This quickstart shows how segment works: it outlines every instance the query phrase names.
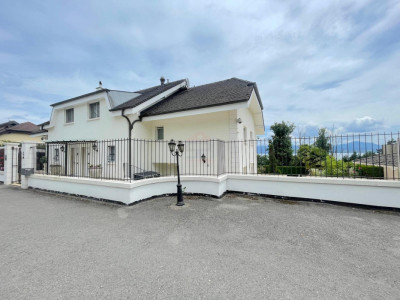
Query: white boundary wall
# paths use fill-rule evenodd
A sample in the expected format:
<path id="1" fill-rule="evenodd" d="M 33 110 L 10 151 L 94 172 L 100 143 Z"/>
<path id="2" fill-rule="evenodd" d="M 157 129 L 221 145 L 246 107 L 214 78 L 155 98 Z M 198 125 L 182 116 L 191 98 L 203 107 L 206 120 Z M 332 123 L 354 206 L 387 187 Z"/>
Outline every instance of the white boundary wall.
<path id="1" fill-rule="evenodd" d="M 186 193 L 208 194 L 219 197 L 228 191 L 312 199 L 396 208 L 400 208 L 400 181 L 367 180 L 332 178 L 286 177 L 274 176 L 239 175 L 229 174 L 218 177 L 190 176 L 182 176 L 181 181 Z M 176 193 L 177 177 L 166 177 L 154 178 L 131 182 L 121 182 L 84 178 L 65 177 L 35 174 L 29 177 L 28 182 L 29 187 L 85 196 L 110 200 L 128 204 L 156 196 Z"/>

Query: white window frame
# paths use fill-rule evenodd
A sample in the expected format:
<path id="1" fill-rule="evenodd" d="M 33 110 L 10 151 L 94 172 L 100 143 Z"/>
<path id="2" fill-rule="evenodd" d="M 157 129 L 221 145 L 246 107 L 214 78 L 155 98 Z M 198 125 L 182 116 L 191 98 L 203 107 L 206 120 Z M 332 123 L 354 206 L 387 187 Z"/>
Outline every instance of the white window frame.
<path id="1" fill-rule="evenodd" d="M 91 120 L 95 120 L 100 119 L 100 101 L 96 101 L 88 103 L 88 119 Z M 91 106 L 95 104 L 98 104 L 98 116 L 94 117 L 92 117 L 91 112 Z"/>
<path id="2" fill-rule="evenodd" d="M 107 148 L 107 162 L 110 163 L 115 163 L 116 159 L 116 146 L 114 145 L 109 145 Z M 113 153 L 109 150 L 114 149 L 114 152 Z M 112 156 L 113 154 L 113 158 Z"/>
<path id="3" fill-rule="evenodd" d="M 75 115 L 74 111 L 75 111 L 73 107 L 69 107 L 71 108 L 66 108 L 64 113 L 65 117 L 65 124 L 73 124 L 75 120 L 74 121 L 75 117 L 74 115 Z M 69 121 L 68 123 L 67 112 L 71 110 L 72 110 L 72 121 Z"/>
<path id="4" fill-rule="evenodd" d="M 59 162 L 60 160 L 60 154 L 59 156 L 60 152 L 60 149 L 58 148 L 53 149 L 55 150 L 54 158 L 54 162 Z"/>
<path id="5" fill-rule="evenodd" d="M 165 134 L 164 127 L 162 126 L 157 126 L 156 129 L 156 140 L 164 140 L 165 138 Z M 159 138 L 159 134 L 157 133 L 159 133 L 159 129 L 162 129 L 162 139 Z"/>

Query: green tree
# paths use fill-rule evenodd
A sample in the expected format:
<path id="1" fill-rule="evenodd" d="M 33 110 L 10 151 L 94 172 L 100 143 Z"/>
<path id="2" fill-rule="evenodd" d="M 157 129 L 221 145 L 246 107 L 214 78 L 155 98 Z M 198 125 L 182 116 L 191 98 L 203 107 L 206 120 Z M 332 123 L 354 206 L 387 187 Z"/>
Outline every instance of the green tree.
<path id="1" fill-rule="evenodd" d="M 331 145 L 329 142 L 329 137 L 327 136 L 327 132 L 326 128 L 320 128 L 319 131 L 317 140 L 315 142 L 315 146 L 319 148 L 327 153 L 331 149 Z"/>
<path id="2" fill-rule="evenodd" d="M 290 136 L 293 131 L 296 127 L 291 123 L 282 121 L 281 123 L 275 123 L 270 127 L 273 132 L 272 141 L 270 144 L 272 144 L 277 164 L 281 166 L 288 166 L 292 159 L 292 155 L 293 151 L 291 142 L 291 138 Z M 271 155 L 270 158 L 271 161 Z"/>
<path id="3" fill-rule="evenodd" d="M 257 154 L 257 162 L 258 172 L 261 173 L 268 173 L 268 169 L 267 169 L 269 166 L 269 159 L 268 155 L 263 155 Z"/>
<path id="4" fill-rule="evenodd" d="M 270 172 L 272 173 L 276 173 L 277 162 L 274 145 L 272 141 L 273 140 L 269 140 L 269 156 Z"/>
<path id="5" fill-rule="evenodd" d="M 346 162 L 351 162 L 356 160 L 357 159 L 361 158 L 362 157 L 358 154 L 356 153 L 358 152 L 352 152 L 354 153 L 350 156 L 346 155 L 343 157 L 343 161 Z"/>
<path id="6" fill-rule="evenodd" d="M 297 156 L 302 165 L 306 167 L 307 170 L 310 170 L 312 168 L 319 168 L 322 164 L 323 160 L 325 160 L 326 151 L 322 149 L 312 145 L 310 145 L 304 144 L 306 145 L 301 145 L 298 151 Z"/>

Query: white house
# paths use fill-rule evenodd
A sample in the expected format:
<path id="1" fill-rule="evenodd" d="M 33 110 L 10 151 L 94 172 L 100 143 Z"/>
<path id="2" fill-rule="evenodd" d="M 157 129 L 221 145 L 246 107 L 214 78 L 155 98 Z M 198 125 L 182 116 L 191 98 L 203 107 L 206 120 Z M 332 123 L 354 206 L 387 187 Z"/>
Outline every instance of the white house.
<path id="1" fill-rule="evenodd" d="M 139 170 L 153 171 L 163 174 L 168 173 L 172 163 L 165 141 L 172 139 L 185 141 L 186 149 L 186 165 L 198 164 L 202 153 L 214 162 L 209 160 L 195 168 L 194 172 L 198 173 L 200 168 L 209 168 L 203 172 L 226 171 L 227 160 L 231 159 L 230 166 L 234 165 L 236 172 L 254 171 L 256 163 L 256 147 L 250 143 L 221 148 L 221 141 L 255 140 L 256 135 L 264 134 L 263 107 L 256 83 L 234 78 L 190 88 L 188 80 L 184 79 L 167 83 L 162 77 L 160 85 L 133 92 L 104 89 L 101 85 L 93 92 L 52 104 L 51 121 L 42 128 L 47 130 L 48 141 L 53 143 L 49 150 L 49 165 L 64 164 L 64 169 L 58 172 L 69 174 L 87 175 L 87 165 L 93 167 L 101 165 L 103 177 L 113 167 L 120 169 L 112 171 L 113 174 L 126 174 L 129 155 L 131 164 Z M 133 138 L 130 150 L 124 143 L 115 140 Z M 249 157 L 244 164 L 239 156 Z M 64 141 L 76 141 L 62 147 Z M 189 173 L 183 160 L 183 172 Z M 219 156 L 219 163 L 215 161 Z"/>

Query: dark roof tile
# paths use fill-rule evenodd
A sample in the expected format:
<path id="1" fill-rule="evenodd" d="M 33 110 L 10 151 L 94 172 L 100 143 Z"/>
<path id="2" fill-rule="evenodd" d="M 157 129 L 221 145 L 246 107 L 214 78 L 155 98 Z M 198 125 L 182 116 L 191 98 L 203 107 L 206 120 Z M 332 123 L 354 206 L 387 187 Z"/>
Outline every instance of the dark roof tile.
<path id="1" fill-rule="evenodd" d="M 170 96 L 164 100 L 145 110 L 142 114 L 142 116 L 150 116 L 175 112 L 201 108 L 235 103 L 248 101 L 254 88 L 255 89 L 260 102 L 260 106 L 262 107 L 261 99 L 260 99 L 257 88 L 256 83 L 236 78 L 233 78 L 182 90 Z"/>

